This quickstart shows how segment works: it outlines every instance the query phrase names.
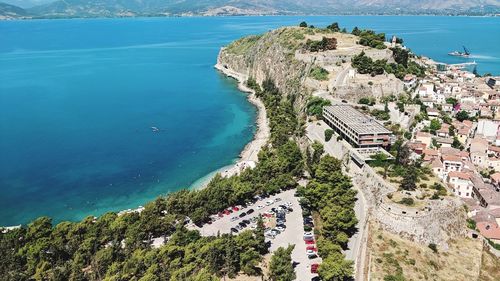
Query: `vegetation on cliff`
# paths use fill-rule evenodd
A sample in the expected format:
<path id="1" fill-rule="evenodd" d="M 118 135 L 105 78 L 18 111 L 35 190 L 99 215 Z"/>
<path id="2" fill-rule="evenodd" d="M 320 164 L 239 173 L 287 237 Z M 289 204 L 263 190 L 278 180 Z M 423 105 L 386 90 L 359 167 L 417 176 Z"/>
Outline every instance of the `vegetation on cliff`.
<path id="1" fill-rule="evenodd" d="M 373 60 L 369 57 L 363 52 L 353 57 L 352 62 L 352 66 L 357 69 L 358 72 L 362 74 L 369 74 L 372 76 L 380 75 L 384 73 L 394 74 L 398 79 L 403 79 L 405 75 L 412 74 L 421 77 L 425 76 L 425 68 L 421 66 L 415 62 L 409 59 L 410 55 L 408 50 L 404 50 L 400 48 L 392 48 L 393 52 L 393 57 L 396 63 L 387 63 L 387 60 Z"/>

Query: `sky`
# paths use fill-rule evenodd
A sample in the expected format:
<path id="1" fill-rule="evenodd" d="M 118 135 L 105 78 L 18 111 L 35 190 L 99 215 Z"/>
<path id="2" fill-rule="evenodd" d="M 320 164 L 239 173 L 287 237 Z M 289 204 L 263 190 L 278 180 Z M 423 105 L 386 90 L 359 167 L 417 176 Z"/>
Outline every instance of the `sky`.
<path id="1" fill-rule="evenodd" d="M 10 4 L 24 8 L 29 8 L 34 6 L 51 2 L 53 2 L 56 0 L 0 0 L 0 2 L 4 2 L 5 3 Z"/>

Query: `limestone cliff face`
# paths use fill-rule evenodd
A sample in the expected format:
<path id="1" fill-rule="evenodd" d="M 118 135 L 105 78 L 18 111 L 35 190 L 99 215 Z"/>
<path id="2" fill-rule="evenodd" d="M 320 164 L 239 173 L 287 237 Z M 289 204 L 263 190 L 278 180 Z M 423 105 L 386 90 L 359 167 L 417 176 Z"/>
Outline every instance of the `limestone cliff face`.
<path id="1" fill-rule="evenodd" d="M 351 59 L 362 52 L 373 59 L 383 59 L 392 62 L 392 51 L 388 49 L 379 50 L 357 44 L 359 38 L 350 34 L 336 33 L 318 29 L 287 27 L 271 31 L 259 36 L 250 36 L 236 41 L 221 50 L 218 59 L 218 65 L 247 77 L 252 77 L 260 83 L 267 78 L 271 78 L 285 95 L 295 95 L 298 100 L 297 106 L 302 107 L 307 96 L 320 92 L 327 93 L 326 99 L 344 99 L 355 103 L 362 97 L 368 96 L 378 98 L 391 95 L 397 96 L 404 91 L 403 83 L 392 74 L 378 75 L 374 77 L 364 74 L 357 74 L 351 65 Z M 307 40 L 319 41 L 324 37 L 337 39 L 338 44 L 335 50 L 316 52 L 305 51 L 303 47 Z M 312 69 L 322 68 L 328 72 L 327 76 L 320 80 L 312 75 Z"/>
<path id="2" fill-rule="evenodd" d="M 234 42 L 227 47 L 221 49 L 218 59 L 218 66 L 240 73 L 246 78 L 253 77 L 260 85 L 265 79 L 270 78 L 285 95 L 296 95 L 298 103 L 295 105 L 301 107 L 310 92 L 303 84 L 312 64 L 301 61 L 295 59 L 295 50 L 297 46 L 293 39 L 288 37 L 293 36 L 294 29 L 288 28 L 282 28 L 267 33 L 261 36 L 253 36 L 244 38 Z"/>

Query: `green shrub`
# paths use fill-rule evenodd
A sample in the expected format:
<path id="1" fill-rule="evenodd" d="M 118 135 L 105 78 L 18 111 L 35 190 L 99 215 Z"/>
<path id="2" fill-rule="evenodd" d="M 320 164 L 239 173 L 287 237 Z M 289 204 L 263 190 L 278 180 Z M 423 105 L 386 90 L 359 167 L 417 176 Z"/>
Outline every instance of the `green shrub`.
<path id="1" fill-rule="evenodd" d="M 405 197 L 406 198 L 402 198 L 398 203 L 409 206 L 411 206 L 415 203 L 414 202 L 413 198 Z"/>
<path id="2" fill-rule="evenodd" d="M 334 133 L 335 132 L 331 129 L 326 129 L 324 133 L 325 135 L 325 140 L 326 142 L 330 141 Z"/>
<path id="3" fill-rule="evenodd" d="M 312 69 L 310 74 L 309 77 L 319 81 L 324 81 L 328 80 L 328 78 L 329 72 L 323 68 L 318 66 L 317 66 Z"/>

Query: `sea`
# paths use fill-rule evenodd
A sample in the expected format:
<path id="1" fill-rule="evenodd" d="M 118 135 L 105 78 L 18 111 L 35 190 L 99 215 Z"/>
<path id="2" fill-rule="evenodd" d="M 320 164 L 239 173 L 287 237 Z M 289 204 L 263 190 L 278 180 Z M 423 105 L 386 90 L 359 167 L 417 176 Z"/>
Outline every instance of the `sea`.
<path id="1" fill-rule="evenodd" d="M 118 211 L 143 205 L 159 196 L 185 188 L 195 188 L 200 179 L 236 161 L 239 154 L 255 133 L 256 110 L 246 99 L 246 95 L 238 91 L 236 82 L 220 74 L 213 68 L 220 48 L 234 40 L 246 35 L 262 33 L 281 26 L 296 25 L 303 20 L 320 27 L 336 22 L 350 30 L 355 26 L 402 37 L 406 45 L 416 53 L 447 63 L 477 62 L 477 72 L 500 75 L 500 18 L 481 17 L 393 16 L 258 16 L 254 17 L 203 17 L 27 20 L 0 21 L 0 226 L 25 224 L 40 216 L 50 216 L 55 223 L 66 220 L 76 221 L 90 215 L 97 216 L 110 211 Z M 449 51 L 460 50 L 465 46 L 474 54 L 468 59 L 447 56 Z"/>

